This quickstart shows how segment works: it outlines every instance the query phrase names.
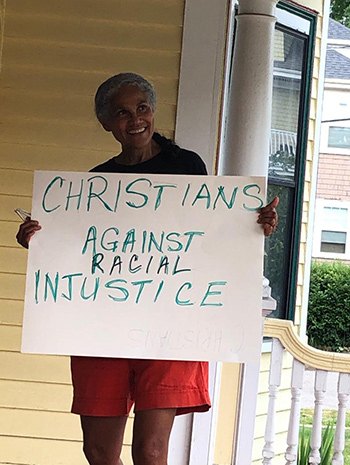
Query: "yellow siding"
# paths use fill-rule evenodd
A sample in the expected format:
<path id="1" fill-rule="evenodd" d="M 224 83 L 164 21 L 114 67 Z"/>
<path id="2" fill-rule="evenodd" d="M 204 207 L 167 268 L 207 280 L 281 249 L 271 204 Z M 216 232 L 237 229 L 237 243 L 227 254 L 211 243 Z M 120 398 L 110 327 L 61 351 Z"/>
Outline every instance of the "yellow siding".
<path id="1" fill-rule="evenodd" d="M 240 378 L 241 368 L 240 364 L 230 363 L 224 363 L 222 367 L 221 389 L 220 391 L 219 408 L 217 424 L 217 430 L 216 435 L 218 440 L 216 441 L 214 459 L 214 464 L 229 465 L 232 461 L 232 454 L 235 431 L 235 418 L 238 405 L 239 391 L 237 388 Z"/>
<path id="2" fill-rule="evenodd" d="M 0 0 L 0 73 L 1 71 L 1 62 L 3 46 L 4 30 L 5 18 L 5 14 L 6 0 Z"/>
<path id="3" fill-rule="evenodd" d="M 19 224 L 12 210 L 18 207 L 30 210 L 33 170 L 87 170 L 117 153 L 119 149 L 113 138 L 102 130 L 93 115 L 93 96 L 98 84 L 111 75 L 123 71 L 133 71 L 143 74 L 153 82 L 158 92 L 159 103 L 155 126 L 166 135 L 174 135 L 184 4 L 183 0 L 106 0 L 99 2 L 92 0 L 38 0 L 32 3 L 25 0 L 12 0 L 7 3 L 4 17 L 5 0 L 0 0 L 0 57 L 3 37 L 3 50 L 1 64 L 0 113 L 2 132 L 0 147 L 0 432 L 0 463 L 47 465 L 82 465 L 86 463 L 82 451 L 81 435 L 78 417 L 69 413 L 72 394 L 68 358 L 27 355 L 19 353 L 27 253 L 16 244 L 15 235 Z M 128 421 L 123 458 L 125 465 L 131 465 L 130 449 L 133 418 Z"/>
<path id="4" fill-rule="evenodd" d="M 318 91 L 320 63 L 322 28 L 322 15 L 319 14 L 317 26 L 315 50 L 315 57 L 313 69 L 313 76 L 311 92 L 310 115 L 308 133 L 307 156 L 305 175 L 304 198 L 302 220 L 302 227 L 299 254 L 299 259 L 297 296 L 296 303 L 295 322 L 298 326 L 300 324 L 301 314 L 306 309 L 302 309 L 304 276 L 306 251 L 306 241 L 308 233 L 309 215 L 311 214 L 309 206 L 311 190 L 312 173 L 314 168 L 313 163 L 315 132 L 315 124 L 317 108 L 321 103 L 316 100 Z M 316 9 L 321 12 L 323 11 L 323 3 L 319 2 Z"/>

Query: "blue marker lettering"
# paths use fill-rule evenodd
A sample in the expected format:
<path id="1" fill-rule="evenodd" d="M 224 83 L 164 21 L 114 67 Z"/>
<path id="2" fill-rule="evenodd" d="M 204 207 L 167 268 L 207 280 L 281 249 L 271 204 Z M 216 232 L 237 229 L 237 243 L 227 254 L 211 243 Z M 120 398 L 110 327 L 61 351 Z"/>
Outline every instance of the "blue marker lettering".
<path id="1" fill-rule="evenodd" d="M 179 289 L 175 297 L 175 301 L 177 305 L 182 306 L 190 306 L 194 304 L 194 303 L 189 300 L 180 300 L 180 294 L 184 288 L 187 288 L 188 290 L 192 288 L 192 284 L 189 282 L 185 282 Z"/>
<path id="2" fill-rule="evenodd" d="M 130 189 L 136 184 L 136 183 L 144 181 L 148 183 L 151 188 L 152 184 L 150 180 L 146 178 L 140 178 L 133 181 L 127 185 L 125 191 L 129 194 L 137 195 L 142 197 L 143 199 L 143 203 L 136 205 L 135 203 L 128 201 L 125 203 L 129 206 L 133 208 L 141 208 L 147 205 L 149 199 L 147 195 L 140 192 L 134 191 Z"/>
<path id="3" fill-rule="evenodd" d="M 145 284 L 149 284 L 153 282 L 153 280 L 144 280 L 140 281 L 135 281 L 130 283 L 135 286 L 139 285 L 140 286 L 138 292 L 135 303 L 138 304 L 142 293 L 145 286 Z"/>
<path id="4" fill-rule="evenodd" d="M 194 206 L 196 202 L 200 199 L 207 199 L 206 205 L 206 209 L 209 209 L 210 207 L 211 199 L 210 192 L 206 184 L 204 183 L 203 183 L 195 198 L 192 203 L 192 206 Z"/>
<path id="5" fill-rule="evenodd" d="M 115 241 L 107 242 L 105 245 L 105 238 L 106 234 L 112 231 L 116 234 L 114 235 L 117 236 L 119 235 L 119 231 L 118 229 L 114 227 L 110 227 L 103 232 L 101 239 L 101 247 L 105 250 L 110 251 L 110 250 L 114 252 L 117 250 L 118 244 L 118 240 L 113 240 Z M 107 247 L 107 245 L 110 246 L 111 244 L 111 247 Z"/>
<path id="6" fill-rule="evenodd" d="M 187 198 L 191 185 L 192 184 L 188 183 L 183 199 L 181 205 L 184 206 L 185 204 L 185 202 Z"/>
<path id="7" fill-rule="evenodd" d="M 127 281 L 123 279 L 116 279 L 105 283 L 105 287 L 108 289 L 114 289 L 120 291 L 123 295 L 123 297 L 115 297 L 109 294 L 108 293 L 108 297 L 114 301 L 119 302 L 123 302 L 127 300 L 129 296 L 129 292 L 126 288 L 119 286 L 115 286 L 116 284 L 121 283 L 127 283 Z"/>
<path id="8" fill-rule="evenodd" d="M 87 300 L 93 297 L 93 301 L 95 301 L 100 284 L 100 278 L 98 277 L 95 278 L 95 284 L 93 292 L 89 295 L 86 295 L 85 293 L 85 289 L 86 285 L 87 277 L 85 277 L 81 288 L 81 292 L 80 294 L 82 299 Z"/>
<path id="9" fill-rule="evenodd" d="M 40 270 L 37 270 L 35 273 L 35 301 L 37 305 L 38 303 L 38 290 L 40 279 Z"/>
<path id="10" fill-rule="evenodd" d="M 163 249 L 164 235 L 165 235 L 164 231 L 162 231 L 159 244 L 156 240 L 153 232 L 151 231 L 149 235 L 149 237 L 148 252 L 150 253 L 152 249 L 152 244 L 154 244 L 154 245 L 159 252 L 163 253 Z"/>
<path id="11" fill-rule="evenodd" d="M 230 209 L 232 209 L 233 205 L 234 205 L 238 189 L 238 187 L 235 187 L 233 190 L 230 201 L 228 203 L 227 201 L 224 190 L 225 189 L 224 186 L 219 186 L 218 189 L 218 193 L 213 205 L 213 210 L 217 209 L 216 208 L 217 203 L 220 197 L 222 199 L 226 206 Z"/>
<path id="12" fill-rule="evenodd" d="M 49 191 L 58 180 L 59 182 L 59 186 L 61 189 L 65 180 L 62 177 L 58 176 L 57 176 L 49 183 L 45 190 L 43 197 L 42 203 L 42 207 L 45 212 L 49 213 L 56 210 L 61 206 L 60 204 L 51 209 L 47 208 L 46 203 L 46 195 L 47 197 Z"/>
<path id="13" fill-rule="evenodd" d="M 83 276 L 83 273 L 76 273 L 72 274 L 66 275 L 62 277 L 62 280 L 68 278 L 68 296 L 62 292 L 61 297 L 66 299 L 70 301 L 72 300 L 73 292 L 73 279 L 74 277 Z"/>
<path id="14" fill-rule="evenodd" d="M 168 244 L 167 250 L 171 252 L 177 252 L 181 250 L 182 250 L 183 246 L 181 242 L 175 239 L 172 239 L 171 236 L 179 237 L 181 236 L 180 233 L 176 232 L 172 232 L 167 234 L 166 239 L 168 242 L 177 244 L 177 247 L 172 247 L 169 245 Z"/>
<path id="15" fill-rule="evenodd" d="M 78 199 L 77 204 L 77 208 L 75 209 L 79 210 L 81 202 L 83 189 L 83 179 L 81 179 L 80 186 L 80 190 L 78 194 L 71 194 L 73 183 L 74 182 L 70 181 L 68 194 L 66 198 L 66 202 L 65 211 L 67 211 L 69 207 L 70 201 L 72 198 L 76 198 Z"/>
<path id="16" fill-rule="evenodd" d="M 243 208 L 248 211 L 256 211 L 263 207 L 263 200 L 259 197 L 255 195 L 249 193 L 248 191 L 253 188 L 257 190 L 257 194 L 261 193 L 261 189 L 259 185 L 255 184 L 251 184 L 246 186 L 243 188 L 243 194 L 258 201 L 260 203 L 255 207 L 249 207 L 245 204 L 243 204 Z"/>
<path id="17" fill-rule="evenodd" d="M 122 252 L 125 253 L 127 252 L 127 248 L 130 244 L 131 247 L 129 251 L 131 254 L 133 251 L 136 240 L 135 233 L 135 229 L 131 229 L 126 233 L 126 237 L 123 243 Z"/>
<path id="18" fill-rule="evenodd" d="M 159 189 L 155 204 L 154 209 L 155 210 L 157 210 L 161 204 L 162 195 L 165 187 L 176 188 L 177 186 L 173 184 L 166 184 L 162 185 L 157 185 L 152 187 Z"/>
<path id="19" fill-rule="evenodd" d="M 119 180 L 118 184 L 118 188 L 117 190 L 115 203 L 113 211 L 116 212 L 116 209 L 117 211 L 120 196 L 121 188 L 121 180 Z"/>
<path id="20" fill-rule="evenodd" d="M 108 180 L 102 176 L 97 175 L 88 179 L 87 181 L 90 182 L 88 197 L 87 206 L 87 211 L 90 211 L 91 201 L 93 198 L 97 198 L 107 210 L 112 211 L 114 211 L 112 209 L 105 201 L 101 196 L 105 193 L 108 187 Z M 95 179 L 99 179 L 103 181 L 104 185 L 101 191 L 99 192 L 95 192 L 93 191 L 94 185 L 94 181 Z"/>
<path id="21" fill-rule="evenodd" d="M 82 254 L 84 254 L 86 253 L 89 242 L 92 242 L 93 247 L 92 254 L 92 255 L 96 255 L 96 247 L 97 233 L 97 229 L 95 226 L 91 226 L 88 231 L 86 239 L 82 250 Z"/>
<path id="22" fill-rule="evenodd" d="M 53 300 L 56 304 L 57 298 L 58 289 L 59 281 L 59 276 L 58 271 L 55 276 L 55 280 L 53 284 L 48 272 L 45 275 L 45 280 L 44 297 L 44 301 L 46 301 L 48 297 L 48 289 L 50 289 L 53 299 Z"/>
<path id="23" fill-rule="evenodd" d="M 213 291 L 210 289 L 214 286 L 223 286 L 227 284 L 227 281 L 216 281 L 208 283 L 208 287 L 205 295 L 200 305 L 201 306 L 222 306 L 223 304 L 219 302 L 214 303 L 210 303 L 206 302 L 207 298 L 210 296 L 221 295 L 222 292 L 217 290 L 218 291 Z"/>
<path id="24" fill-rule="evenodd" d="M 192 242 L 194 236 L 204 236 L 204 232 L 202 231 L 189 231 L 184 233 L 185 236 L 189 236 L 184 252 L 187 252 Z"/>

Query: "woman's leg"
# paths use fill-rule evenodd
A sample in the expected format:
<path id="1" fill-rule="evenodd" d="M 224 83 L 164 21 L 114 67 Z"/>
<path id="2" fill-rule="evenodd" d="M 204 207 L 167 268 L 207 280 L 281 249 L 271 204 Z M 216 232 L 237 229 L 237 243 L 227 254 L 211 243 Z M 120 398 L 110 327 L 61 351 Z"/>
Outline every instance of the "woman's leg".
<path id="1" fill-rule="evenodd" d="M 84 453 L 90 465 L 123 465 L 120 457 L 122 446 L 125 427 L 128 416 L 103 417 L 85 416 L 81 416 L 81 422 L 83 433 L 83 439 L 84 443 L 83 447 Z"/>
<path id="2" fill-rule="evenodd" d="M 143 410 L 135 412 L 133 438 L 132 453 L 134 465 L 167 465 L 168 446 L 171 431 L 177 409 L 173 408 L 171 409 L 161 409 Z"/>

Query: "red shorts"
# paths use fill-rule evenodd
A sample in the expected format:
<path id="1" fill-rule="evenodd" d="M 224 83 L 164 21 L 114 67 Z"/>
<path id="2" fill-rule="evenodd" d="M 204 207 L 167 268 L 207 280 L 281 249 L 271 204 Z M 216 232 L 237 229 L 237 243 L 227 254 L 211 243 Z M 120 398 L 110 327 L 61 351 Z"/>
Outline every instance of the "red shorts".
<path id="1" fill-rule="evenodd" d="M 135 404 L 134 411 L 163 408 L 177 408 L 177 415 L 193 412 L 200 412 L 207 411 L 210 407 L 210 400 L 208 392 L 208 362 L 153 360 L 146 360 L 86 357 L 73 356 L 71 360 L 71 365 L 74 394 L 72 412 L 82 415 L 93 416 L 121 416 L 128 415 L 133 404 Z"/>

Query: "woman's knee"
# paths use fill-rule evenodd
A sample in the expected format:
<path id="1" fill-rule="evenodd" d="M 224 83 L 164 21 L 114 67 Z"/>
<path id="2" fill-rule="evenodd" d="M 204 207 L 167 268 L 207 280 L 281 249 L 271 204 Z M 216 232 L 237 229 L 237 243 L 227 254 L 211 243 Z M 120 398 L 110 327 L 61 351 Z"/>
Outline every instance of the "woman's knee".
<path id="1" fill-rule="evenodd" d="M 90 465 L 122 465 L 120 458 L 123 437 L 126 420 L 126 417 L 90 417 L 82 416 L 81 421 L 83 432 L 84 441 L 83 450 L 86 457 Z"/>
<path id="2" fill-rule="evenodd" d="M 155 437 L 153 438 L 147 438 L 146 440 L 138 441 L 134 439 L 132 450 L 132 454 L 134 465 L 167 465 L 168 442 L 160 439 L 160 438 Z"/>
<path id="3" fill-rule="evenodd" d="M 120 462 L 116 462 L 116 457 L 110 457 L 106 450 L 102 446 L 95 444 L 91 442 L 86 442 L 88 443 L 84 443 L 83 448 L 84 453 L 87 460 L 90 465 L 114 465 L 115 463 L 119 465 Z"/>
<path id="4" fill-rule="evenodd" d="M 84 443 L 83 447 L 83 451 L 85 456 L 87 460 L 90 465 L 123 465 L 123 464 L 120 458 L 115 457 L 115 454 L 111 457 L 109 453 L 102 447 L 97 444 Z"/>

